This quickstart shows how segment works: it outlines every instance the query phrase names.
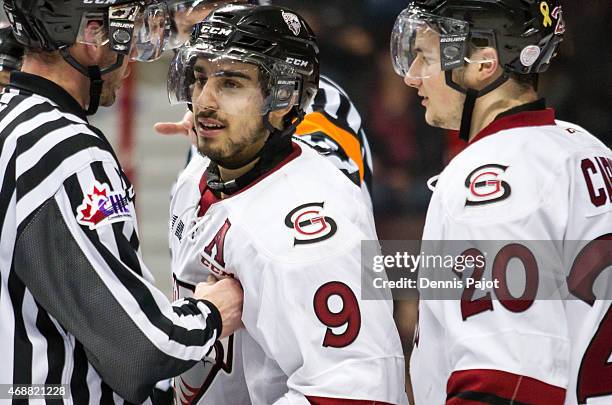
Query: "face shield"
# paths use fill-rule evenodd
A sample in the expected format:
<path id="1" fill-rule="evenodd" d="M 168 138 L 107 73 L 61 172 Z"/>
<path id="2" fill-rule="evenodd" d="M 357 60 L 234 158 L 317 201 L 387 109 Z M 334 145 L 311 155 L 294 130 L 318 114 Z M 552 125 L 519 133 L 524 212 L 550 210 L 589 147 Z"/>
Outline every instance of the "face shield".
<path id="1" fill-rule="evenodd" d="M 243 4 L 249 2 L 246 0 L 223 0 L 219 1 L 209 0 L 167 0 L 168 14 L 170 19 L 169 24 L 169 29 L 167 34 L 166 49 L 176 49 L 188 41 L 195 25 L 203 21 L 213 10 L 224 5 L 231 4 Z"/>
<path id="2" fill-rule="evenodd" d="M 202 43 L 198 46 L 184 47 L 177 53 L 170 66 L 168 80 L 168 95 L 171 104 L 188 104 L 200 111 L 211 110 L 234 116 L 263 116 L 269 112 L 290 107 L 297 104 L 300 92 L 299 79 L 293 68 L 285 63 L 279 62 L 269 68 L 258 62 L 255 55 L 243 54 L 237 57 L 234 52 L 215 52 L 213 48 Z"/>
<path id="3" fill-rule="evenodd" d="M 467 50 L 467 43 L 469 32 L 469 24 L 464 21 L 441 17 L 426 12 L 418 8 L 410 7 L 402 12 L 396 20 L 391 37 L 391 55 L 394 69 L 400 76 L 415 79 L 425 79 L 436 75 L 443 71 L 447 71 L 463 66 L 465 62 L 473 62 L 466 58 Z"/>
<path id="4" fill-rule="evenodd" d="M 94 11 L 84 14 L 81 20 L 76 42 L 99 46 L 109 44 L 112 50 L 123 55 L 129 56 L 130 60 L 143 62 L 153 61 L 160 58 L 168 38 L 170 22 L 167 5 L 162 1 L 155 2 L 143 1 L 130 3 L 109 7 L 106 19 L 104 13 Z"/>

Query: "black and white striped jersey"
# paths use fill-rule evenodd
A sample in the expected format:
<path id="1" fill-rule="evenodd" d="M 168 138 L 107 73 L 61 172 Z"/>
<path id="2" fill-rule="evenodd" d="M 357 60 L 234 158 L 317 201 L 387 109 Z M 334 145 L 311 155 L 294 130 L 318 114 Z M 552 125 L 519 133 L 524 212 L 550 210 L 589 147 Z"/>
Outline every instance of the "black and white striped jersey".
<path id="1" fill-rule="evenodd" d="M 183 300 L 171 304 L 153 284 L 153 278 L 140 257 L 133 192 L 129 181 L 123 173 L 110 144 L 99 130 L 89 124 L 80 105 L 61 87 L 38 76 L 17 72 L 0 98 L 0 338 L 1 347 L 0 382 L 19 384 L 67 384 L 70 388 L 68 404 L 147 403 L 156 382 L 181 373 L 203 358 L 221 333 L 221 320 L 217 309 L 207 301 Z"/>
<path id="2" fill-rule="evenodd" d="M 313 101 L 306 111 L 305 119 L 297 128 L 296 135 L 302 140 L 307 142 L 330 160 L 368 195 L 367 201 L 372 190 L 372 160 L 370 148 L 359 112 L 346 93 L 339 85 L 327 77 L 322 75 L 319 82 L 319 89 Z"/>

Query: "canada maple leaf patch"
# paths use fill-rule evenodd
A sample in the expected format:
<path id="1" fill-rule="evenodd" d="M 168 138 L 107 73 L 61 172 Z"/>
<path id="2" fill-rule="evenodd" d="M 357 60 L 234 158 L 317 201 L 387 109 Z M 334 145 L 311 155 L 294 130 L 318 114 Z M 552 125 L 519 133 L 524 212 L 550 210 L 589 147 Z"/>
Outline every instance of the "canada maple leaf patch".
<path id="1" fill-rule="evenodd" d="M 76 209 L 76 218 L 78 223 L 82 225 L 87 226 L 92 230 L 104 225 L 125 221 L 132 221 L 132 215 L 129 206 L 129 202 L 123 191 L 121 192 L 113 192 L 107 184 L 94 181 L 90 188 L 90 192 L 85 197 L 82 204 Z"/>

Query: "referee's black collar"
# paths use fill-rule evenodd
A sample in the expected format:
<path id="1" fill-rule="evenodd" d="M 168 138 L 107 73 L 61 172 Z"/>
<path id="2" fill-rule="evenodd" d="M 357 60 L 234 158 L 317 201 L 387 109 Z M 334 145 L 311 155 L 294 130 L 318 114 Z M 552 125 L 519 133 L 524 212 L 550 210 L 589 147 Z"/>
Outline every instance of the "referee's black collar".
<path id="1" fill-rule="evenodd" d="M 76 100 L 63 88 L 57 84 L 47 79 L 40 76 L 16 71 L 11 73 L 10 78 L 10 86 L 30 93 L 37 94 L 49 99 L 58 105 L 61 110 L 76 115 L 88 123 L 86 112 Z"/>

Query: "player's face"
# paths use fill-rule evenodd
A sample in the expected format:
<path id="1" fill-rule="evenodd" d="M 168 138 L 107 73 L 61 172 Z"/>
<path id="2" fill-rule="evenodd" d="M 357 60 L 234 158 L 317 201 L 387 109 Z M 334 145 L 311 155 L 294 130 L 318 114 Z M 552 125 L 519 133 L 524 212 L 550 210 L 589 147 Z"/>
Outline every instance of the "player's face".
<path id="1" fill-rule="evenodd" d="M 445 72 L 440 69 L 440 56 L 439 35 L 433 35 L 431 31 L 417 33 L 415 43 L 416 57 L 404 79 L 407 85 L 418 90 L 418 95 L 423 99 L 422 104 L 426 109 L 425 119 L 430 126 L 456 130 L 460 127 L 462 109 L 464 97 L 461 93 L 446 85 Z"/>
<path id="2" fill-rule="evenodd" d="M 122 65 L 118 68 L 102 76 L 104 82 L 100 99 L 100 105 L 107 107 L 113 105 L 116 99 L 119 90 L 123 82 L 130 74 L 129 58 L 125 57 Z M 117 56 L 118 55 L 107 47 L 105 48 L 103 56 L 103 61 L 98 65 L 105 68 L 115 63 Z"/>
<path id="3" fill-rule="evenodd" d="M 192 103 L 197 140 L 198 151 L 222 165 L 230 165 L 247 160 L 260 150 L 268 136 L 268 132 L 263 125 L 262 108 L 264 98 L 259 83 L 259 70 L 255 65 L 232 62 L 212 62 L 208 59 L 199 58 L 194 67 L 195 82 L 193 86 Z"/>

